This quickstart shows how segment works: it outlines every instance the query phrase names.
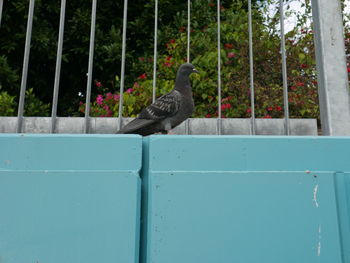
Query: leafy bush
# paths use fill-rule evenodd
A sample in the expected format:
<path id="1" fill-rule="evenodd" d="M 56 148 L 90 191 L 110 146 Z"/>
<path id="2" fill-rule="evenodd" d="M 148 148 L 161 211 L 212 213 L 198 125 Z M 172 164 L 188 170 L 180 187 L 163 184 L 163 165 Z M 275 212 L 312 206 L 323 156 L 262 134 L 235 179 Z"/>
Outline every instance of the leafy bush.
<path id="1" fill-rule="evenodd" d="M 243 1 L 235 1 L 235 3 L 221 9 L 221 49 L 222 117 L 238 118 L 251 116 L 250 100 L 249 69 L 248 14 Z M 204 6 L 202 1 L 193 1 L 192 16 L 194 22 L 192 26 L 191 37 L 191 61 L 201 73 L 191 76 L 195 103 L 196 107 L 193 117 L 214 117 L 218 115 L 217 80 L 217 38 L 216 7 L 213 1 Z M 253 42 L 254 48 L 254 65 L 255 111 L 257 117 L 268 118 L 283 118 L 283 96 L 279 31 L 275 29 L 278 21 L 278 15 L 262 22 L 261 16 L 256 12 L 252 15 L 256 18 L 253 26 L 254 36 Z M 305 18 L 311 11 L 307 10 L 294 30 L 290 31 L 286 36 L 287 42 L 286 50 L 287 56 L 289 103 L 290 117 L 295 118 L 318 118 L 319 114 L 313 40 L 313 32 L 307 28 L 307 23 Z M 186 43 L 185 14 L 178 14 L 175 18 L 175 23 L 178 29 L 165 44 L 166 50 L 159 54 L 157 62 L 157 97 L 173 89 L 176 71 L 180 65 L 186 61 Z M 123 116 L 136 116 L 140 110 L 151 102 L 152 88 L 153 60 L 149 57 L 139 57 L 138 61 L 134 63 L 133 70 L 139 73 L 132 86 L 127 86 L 124 95 L 124 109 Z M 119 96 L 118 92 L 109 93 L 101 91 L 91 106 L 91 116 L 118 116 Z M 105 81 L 100 81 L 96 88 L 102 88 Z M 84 111 L 84 103 L 80 104 L 80 112 Z M 114 87 L 119 87 L 118 77 Z"/>
<path id="2" fill-rule="evenodd" d="M 24 110 L 24 116 L 49 116 L 50 108 L 50 104 L 46 104 L 39 100 L 35 95 L 32 88 L 31 88 L 26 91 Z M 5 91 L 1 91 L 1 85 L 0 88 L 0 116 L 17 116 L 17 101 L 16 97 L 9 94 Z"/>

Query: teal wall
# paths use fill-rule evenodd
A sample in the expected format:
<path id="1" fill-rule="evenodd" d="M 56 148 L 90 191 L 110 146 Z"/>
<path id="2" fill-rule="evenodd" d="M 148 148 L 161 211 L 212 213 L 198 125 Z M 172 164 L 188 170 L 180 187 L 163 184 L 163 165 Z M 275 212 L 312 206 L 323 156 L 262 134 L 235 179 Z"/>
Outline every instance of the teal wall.
<path id="1" fill-rule="evenodd" d="M 62 263 L 139 262 L 138 257 L 139 253 L 140 183 L 139 171 L 141 167 L 141 138 L 137 136 L 106 136 L 88 135 L 84 136 L 58 135 L 0 135 L 0 263 Z"/>
<path id="2" fill-rule="evenodd" d="M 203 263 L 223 262 L 260 263 L 345 263 L 350 262 L 350 138 L 324 137 L 205 136 L 152 136 L 143 138 L 135 135 L 20 135 L 2 134 L 0 138 L 0 263 L 42 262 L 59 263 L 65 262 L 176 263 L 198 262 Z"/>
<path id="3" fill-rule="evenodd" d="M 350 138 L 277 137 L 193 136 L 152 136 L 144 140 L 144 159 L 148 165 L 143 171 L 143 179 L 145 206 L 143 216 L 146 222 L 143 226 L 144 240 L 142 250 L 142 262 L 163 263 L 193 262 L 210 263 L 214 262 L 271 263 L 345 263 L 350 262 L 349 224 L 350 198 Z"/>

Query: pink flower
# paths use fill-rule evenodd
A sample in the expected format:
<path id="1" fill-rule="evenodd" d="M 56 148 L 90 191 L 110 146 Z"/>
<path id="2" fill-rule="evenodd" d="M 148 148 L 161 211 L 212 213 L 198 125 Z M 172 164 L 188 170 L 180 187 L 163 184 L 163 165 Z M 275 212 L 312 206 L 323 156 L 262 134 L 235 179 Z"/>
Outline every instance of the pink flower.
<path id="1" fill-rule="evenodd" d="M 99 105 L 102 105 L 103 103 L 103 96 L 102 95 L 98 95 L 96 99 L 96 103 Z"/>
<path id="2" fill-rule="evenodd" d="M 103 86 L 102 85 L 101 82 L 96 82 L 96 86 L 99 87 Z"/>
<path id="3" fill-rule="evenodd" d="M 134 89 L 130 88 L 126 90 L 126 93 L 130 93 L 129 94 L 133 92 L 133 90 Z"/>
<path id="4" fill-rule="evenodd" d="M 120 96 L 119 94 L 115 94 L 114 97 L 115 102 L 116 101 L 119 100 Z"/>
<path id="5" fill-rule="evenodd" d="M 84 104 L 81 100 L 79 103 L 79 105 L 83 105 Z"/>
<path id="6" fill-rule="evenodd" d="M 135 82 L 133 86 L 133 87 L 137 88 L 141 86 L 137 83 L 139 82 Z"/>
<path id="7" fill-rule="evenodd" d="M 272 107 L 268 107 L 267 109 L 268 111 L 272 111 L 274 109 Z"/>
<path id="8" fill-rule="evenodd" d="M 234 58 L 235 57 L 235 53 L 231 52 L 229 52 L 227 56 L 229 58 Z"/>
<path id="9" fill-rule="evenodd" d="M 104 105 L 103 108 L 104 110 L 108 111 L 109 109 L 108 105 Z"/>
<path id="10" fill-rule="evenodd" d="M 164 63 L 165 66 L 170 68 L 171 67 L 171 63 L 167 62 Z"/>
<path id="11" fill-rule="evenodd" d="M 211 114 L 206 114 L 205 117 L 207 118 L 211 118 Z"/>

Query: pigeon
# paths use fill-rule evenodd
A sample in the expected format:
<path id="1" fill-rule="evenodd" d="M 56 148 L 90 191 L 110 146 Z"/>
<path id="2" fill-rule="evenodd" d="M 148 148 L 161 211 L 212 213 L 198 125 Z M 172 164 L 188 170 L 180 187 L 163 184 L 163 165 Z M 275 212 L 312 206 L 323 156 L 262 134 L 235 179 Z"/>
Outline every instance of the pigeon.
<path id="1" fill-rule="evenodd" d="M 177 73 L 174 90 L 158 98 L 150 105 L 142 110 L 138 117 L 133 120 L 117 132 L 117 134 L 137 134 L 145 136 L 159 132 L 165 134 L 170 130 L 177 126 L 191 116 L 194 110 L 194 104 L 191 86 L 189 76 L 193 73 L 199 73 L 191 63 L 185 63 L 180 66 Z"/>

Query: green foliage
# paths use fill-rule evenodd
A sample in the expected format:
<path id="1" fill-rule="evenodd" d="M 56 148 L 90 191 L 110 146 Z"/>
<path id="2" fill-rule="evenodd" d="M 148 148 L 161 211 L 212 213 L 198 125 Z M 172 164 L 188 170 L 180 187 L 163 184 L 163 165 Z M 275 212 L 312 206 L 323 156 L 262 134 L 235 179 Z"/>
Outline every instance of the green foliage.
<path id="1" fill-rule="evenodd" d="M 30 89 L 26 91 L 25 101 L 26 101 L 24 109 L 24 116 L 49 116 L 50 106 L 50 104 L 46 104 L 41 101 L 34 95 L 33 90 L 34 89 Z M 9 94 L 5 91 L 1 91 L 1 85 L 0 88 L 0 116 L 16 116 L 17 114 L 17 101 L 16 96 L 13 96 Z"/>
<path id="2" fill-rule="evenodd" d="M 10 95 L 5 91 L 1 91 L 1 85 L 0 88 L 0 116 L 12 116 L 15 114 L 15 110 L 16 106 L 15 97 Z"/>
<path id="3" fill-rule="evenodd" d="M 221 8 L 221 55 L 222 117 L 236 118 L 251 117 L 250 100 L 248 21 L 248 16 L 244 1 L 237 1 Z M 192 75 L 191 79 L 196 107 L 193 117 L 214 117 L 218 115 L 218 107 L 217 88 L 218 84 L 217 67 L 217 37 L 216 6 L 212 1 L 203 6 L 203 1 L 193 1 L 193 20 L 191 36 L 191 61 L 201 73 L 197 75 Z M 278 14 L 271 18 L 264 20 L 256 9 L 253 14 L 255 21 L 261 21 L 253 24 L 254 37 L 253 41 L 254 49 L 254 67 L 255 111 L 257 117 L 264 118 L 283 118 L 283 87 L 281 69 L 280 42 L 279 33 L 275 28 L 278 21 Z M 290 116 L 294 118 L 318 118 L 319 114 L 313 40 L 313 33 L 307 26 L 307 20 L 300 19 L 297 27 L 286 35 L 288 64 L 289 102 Z M 157 96 L 165 93 L 173 88 L 176 71 L 180 65 L 186 61 L 186 44 L 187 38 L 185 13 L 178 13 L 175 17 L 174 21 L 177 31 L 170 34 L 165 45 L 166 49 L 158 54 L 157 67 Z M 151 102 L 152 88 L 153 61 L 150 57 L 142 56 L 133 65 L 134 71 L 138 73 L 133 84 L 127 85 L 124 94 L 124 107 L 123 116 L 136 116 L 140 110 Z M 109 105 L 102 91 L 99 97 L 99 103 L 94 102 L 91 109 L 94 116 L 117 116 L 118 102 L 113 105 Z M 109 112 L 105 111 L 99 112 L 108 105 Z"/>
<path id="4" fill-rule="evenodd" d="M 31 88 L 26 91 L 24 111 L 24 116 L 40 116 L 44 117 L 49 116 L 50 108 L 50 104 L 46 104 L 44 103 L 37 97 L 35 95 L 32 88 Z"/>

